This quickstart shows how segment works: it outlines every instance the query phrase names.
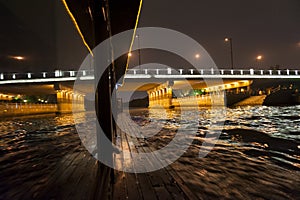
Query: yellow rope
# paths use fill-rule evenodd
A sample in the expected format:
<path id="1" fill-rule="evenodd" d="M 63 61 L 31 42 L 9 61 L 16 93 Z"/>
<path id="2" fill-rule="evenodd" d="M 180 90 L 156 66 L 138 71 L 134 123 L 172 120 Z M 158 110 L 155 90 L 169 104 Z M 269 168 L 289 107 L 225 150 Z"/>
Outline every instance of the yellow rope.
<path id="1" fill-rule="evenodd" d="M 91 49 L 87 43 L 82 33 L 76 20 L 74 16 L 70 10 L 66 2 L 66 0 L 61 0 L 64 5 L 65 8 L 70 17 L 74 24 L 76 29 L 80 36 L 84 44 L 92 56 L 94 56 L 94 55 Z M 132 40 L 130 46 L 129 52 L 131 52 L 135 37 L 136 33 L 136 31 L 139 21 L 141 11 L 143 2 L 143 0 L 140 0 L 140 3 L 138 12 L 134 29 L 134 34 L 133 32 Z M 128 69 L 129 63 L 129 58 L 128 56 L 127 60 L 125 72 L 125 75 Z M 124 77 L 123 79 L 122 86 L 124 83 Z"/>
<path id="2" fill-rule="evenodd" d="M 140 3 L 138 12 L 135 25 L 134 30 L 133 37 L 132 35 L 132 39 L 129 50 L 128 54 L 129 53 L 131 52 L 135 37 L 136 33 L 136 31 L 139 21 L 141 11 L 143 2 L 143 0 L 140 0 Z M 129 66 L 129 56 L 127 56 L 127 60 L 125 72 L 124 76 L 125 76 Z M 123 86 L 125 80 L 124 79 L 123 77 L 122 86 Z"/>
<path id="3" fill-rule="evenodd" d="M 77 28 L 77 31 L 79 34 L 84 44 L 92 56 L 93 58 L 94 56 L 94 55 L 91 49 L 85 39 L 76 20 L 74 16 L 70 10 L 66 2 L 66 0 L 62 0 L 62 4 L 63 3 L 66 10 L 68 14 L 73 22 L 73 25 L 74 23 L 76 30 Z"/>

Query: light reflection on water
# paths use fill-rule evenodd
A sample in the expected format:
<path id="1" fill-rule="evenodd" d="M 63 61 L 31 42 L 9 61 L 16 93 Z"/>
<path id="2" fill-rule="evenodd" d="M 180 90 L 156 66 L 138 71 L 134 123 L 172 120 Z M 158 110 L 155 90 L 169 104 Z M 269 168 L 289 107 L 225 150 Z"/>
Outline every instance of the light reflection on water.
<path id="1" fill-rule="evenodd" d="M 223 132 L 220 138 L 220 142 L 234 143 L 242 145 L 250 145 L 246 142 L 260 146 L 264 148 L 269 147 L 268 142 L 274 143 L 274 140 L 278 146 L 282 141 L 283 145 L 287 143 L 292 145 L 290 154 L 299 154 L 300 149 L 298 147 L 300 140 L 300 106 L 284 107 L 249 106 L 247 107 L 227 108 L 225 121 L 222 123 L 214 123 L 217 121 L 212 121 L 212 111 L 206 108 L 201 108 L 196 111 L 192 109 L 189 110 L 191 118 L 187 114 L 184 119 L 180 119 L 180 110 L 168 110 L 166 113 L 156 109 L 135 110 L 131 111 L 132 119 L 142 126 L 149 123 L 163 124 L 165 128 L 170 128 L 168 129 L 176 128 L 187 125 L 195 118 L 195 114 L 199 115 L 198 118 L 199 123 L 198 132 L 202 136 L 209 132 L 217 131 L 221 131 Z"/>
<path id="2" fill-rule="evenodd" d="M 193 143 L 188 151 L 176 162 L 171 167 L 175 169 L 188 187 L 201 199 L 212 198 L 245 199 L 261 198 L 264 199 L 297 199 L 300 195 L 300 115 L 300 106 L 286 107 L 264 107 L 260 106 L 254 107 L 248 107 L 228 108 L 226 111 L 226 119 L 223 126 L 210 127 L 213 123 L 210 118 L 211 116 L 211 111 L 205 108 L 200 109 L 199 124 L 198 131 Z M 161 148 L 171 141 L 178 127 L 189 124 L 189 118 L 180 121 L 180 114 L 179 110 L 168 110 L 166 119 L 162 118 L 160 110 L 136 110 L 131 112 L 132 119 L 142 126 L 148 123 L 164 123 L 164 128 L 154 137 L 146 140 L 146 144 L 154 149 Z M 215 131 L 223 131 L 214 149 L 204 158 L 198 158 L 198 153 L 202 143 L 206 134 L 210 134 Z M 190 110 L 190 114 L 197 113 L 196 111 Z"/>
<path id="3" fill-rule="evenodd" d="M 214 198 L 218 197 L 244 199 L 254 198 L 275 199 L 297 199 L 300 195 L 300 106 L 286 107 L 266 107 L 259 106 L 253 107 L 227 108 L 226 113 L 226 119 L 223 126 L 210 127 L 217 122 L 211 120 L 210 110 L 204 108 L 197 111 L 198 129 L 190 149 L 175 163 L 171 165 L 185 182 L 188 187 L 200 198 Z M 45 115 L 44 116 L 26 117 L 4 119 L 0 120 L 0 195 L 13 190 L 19 186 L 19 194 L 26 191 L 22 186 L 24 182 L 33 184 L 49 175 L 59 161 L 68 153 L 83 150 L 75 128 L 73 115 Z M 164 127 L 157 135 L 144 141 L 148 145 L 154 148 L 160 148 L 170 141 L 180 126 L 188 127 L 190 120 L 195 118 L 195 111 L 191 110 L 186 118 L 180 120 L 180 112 L 176 110 L 169 110 L 162 114 L 160 110 L 135 110 L 131 112 L 132 119 L 141 126 L 151 123 Z M 222 133 L 215 147 L 206 158 L 197 158 L 199 150 L 206 134 L 210 134 L 214 129 Z M 89 127 L 84 124 L 85 120 L 89 115 L 79 114 L 83 121 L 79 125 L 88 131 Z"/>

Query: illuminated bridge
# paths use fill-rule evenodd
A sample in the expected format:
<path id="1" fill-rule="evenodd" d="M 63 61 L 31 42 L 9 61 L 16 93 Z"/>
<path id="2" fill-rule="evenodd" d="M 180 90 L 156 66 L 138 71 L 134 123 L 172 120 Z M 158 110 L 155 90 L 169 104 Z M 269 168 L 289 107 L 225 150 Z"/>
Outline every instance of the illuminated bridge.
<path id="1" fill-rule="evenodd" d="M 122 87 L 118 87 L 118 91 L 123 92 L 129 92 L 136 91 L 148 93 L 148 105 L 151 107 L 156 105 L 160 105 L 164 107 L 170 107 L 182 105 L 182 101 L 186 104 L 195 104 L 191 101 L 198 101 L 197 105 L 210 106 L 212 101 L 212 95 L 217 94 L 221 91 L 226 91 L 227 101 L 228 105 L 235 103 L 250 95 L 264 95 L 260 98 L 256 98 L 256 103 L 262 104 L 266 96 L 278 90 L 279 81 L 285 82 L 286 85 L 290 85 L 300 80 L 300 70 L 291 70 L 287 69 L 283 70 L 268 70 L 246 69 L 223 69 L 217 70 L 213 68 L 209 69 L 183 69 L 161 68 L 134 68 L 128 70 L 124 77 L 125 81 Z M 60 112 L 65 112 L 72 111 L 72 104 L 74 107 L 74 98 L 78 108 L 84 111 L 84 96 L 94 92 L 94 70 L 66 71 L 56 70 L 53 72 L 29 73 L 0 73 L 0 92 L 5 94 L 29 94 L 33 95 L 40 94 L 52 94 L 57 96 L 57 107 Z M 253 91 L 249 88 L 259 81 L 262 86 L 259 86 L 265 91 Z M 73 84 L 75 80 L 80 80 L 82 84 L 79 89 L 73 90 Z M 190 92 L 195 91 L 192 99 Z M 211 84 L 207 84 L 207 80 L 212 80 Z M 189 91 L 186 89 L 189 84 Z M 232 95 L 233 101 L 230 99 Z M 219 80 L 214 82 L 213 80 Z"/>
<path id="2" fill-rule="evenodd" d="M 247 69 L 223 69 L 217 70 L 213 69 L 177 69 L 177 70 L 169 68 L 161 69 L 129 69 L 125 75 L 125 79 L 144 79 L 148 78 L 167 79 L 200 79 L 205 78 L 238 79 L 300 79 L 300 70 L 269 70 Z M 53 72 L 27 73 L 0 73 L 0 85 L 8 84 L 33 83 L 55 82 L 74 81 L 78 78 L 81 80 L 94 80 L 94 70 L 69 71 L 65 71 L 57 70 Z"/>

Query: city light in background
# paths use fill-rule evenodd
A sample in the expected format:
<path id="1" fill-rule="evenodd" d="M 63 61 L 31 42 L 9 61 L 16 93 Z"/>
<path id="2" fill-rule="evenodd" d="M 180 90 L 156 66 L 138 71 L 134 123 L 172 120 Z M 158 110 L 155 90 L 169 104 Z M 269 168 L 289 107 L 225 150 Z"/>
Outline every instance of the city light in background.
<path id="1" fill-rule="evenodd" d="M 21 56 L 11 56 L 12 59 L 19 60 L 25 60 L 25 57 Z"/>
<path id="2" fill-rule="evenodd" d="M 263 56 L 261 55 L 259 55 L 256 57 L 256 61 L 259 61 L 263 59 Z"/>

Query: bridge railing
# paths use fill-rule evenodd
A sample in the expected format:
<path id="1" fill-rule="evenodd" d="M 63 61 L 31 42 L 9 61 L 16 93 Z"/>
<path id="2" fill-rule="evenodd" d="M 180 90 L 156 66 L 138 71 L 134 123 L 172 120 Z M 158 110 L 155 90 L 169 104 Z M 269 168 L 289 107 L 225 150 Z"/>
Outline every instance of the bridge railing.
<path id="1" fill-rule="evenodd" d="M 0 73 L 0 81 L 6 80 L 10 80 L 31 79 L 35 79 L 54 78 L 68 77 L 72 77 L 76 78 L 78 74 L 81 78 L 82 77 L 94 76 L 94 71 L 92 70 L 85 70 L 77 71 L 73 70 L 65 71 L 60 70 L 56 70 L 53 72 L 43 72 L 35 73 L 37 72 L 31 73 L 33 72 L 21 73 Z"/>
<path id="2" fill-rule="evenodd" d="M 269 70 L 263 69 L 265 70 L 245 69 L 222 69 L 216 70 L 212 68 L 210 69 L 177 69 L 177 70 L 169 68 L 164 68 L 166 69 L 129 69 L 127 72 L 128 75 L 226 75 L 238 75 L 242 76 L 245 75 L 249 76 L 253 75 L 276 76 L 287 76 L 291 75 L 296 76 L 300 75 L 300 70 L 294 70 L 296 69 L 291 70 L 287 69 L 281 70 Z"/>
<path id="3" fill-rule="evenodd" d="M 295 69 L 291 70 L 287 69 L 281 70 L 269 70 L 263 69 L 265 70 L 249 69 L 219 69 L 217 70 L 212 68 L 210 69 L 173 69 L 169 68 L 159 69 L 152 68 L 150 69 L 128 69 L 125 75 L 187 75 L 213 75 L 230 76 L 234 75 L 235 76 L 269 76 L 300 76 L 300 70 Z M 50 72 L 30 73 L 32 72 L 24 73 L 0 73 L 0 81 L 19 80 L 41 79 L 54 78 L 52 79 L 62 78 L 66 78 L 74 80 L 78 77 L 83 78 L 90 78 L 90 79 L 94 77 L 94 70 L 83 70 L 79 71 L 71 70 L 67 71 L 57 70 L 53 71 L 55 72 Z"/>

